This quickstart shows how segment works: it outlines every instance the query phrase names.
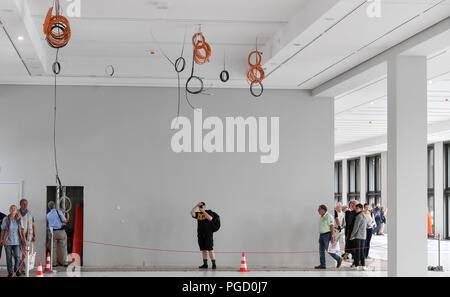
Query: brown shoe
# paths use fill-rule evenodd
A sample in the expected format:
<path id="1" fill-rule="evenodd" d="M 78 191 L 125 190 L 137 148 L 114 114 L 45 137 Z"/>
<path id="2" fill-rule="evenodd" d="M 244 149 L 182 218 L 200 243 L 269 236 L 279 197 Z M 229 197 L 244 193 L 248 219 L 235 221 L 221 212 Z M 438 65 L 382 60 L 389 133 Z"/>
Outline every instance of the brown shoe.
<path id="1" fill-rule="evenodd" d="M 336 268 L 340 268 L 340 267 L 342 263 L 342 259 L 338 261 L 337 260 L 337 264 Z"/>
<path id="2" fill-rule="evenodd" d="M 316 269 L 326 269 L 326 267 L 320 265 L 318 266 L 313 267 Z"/>

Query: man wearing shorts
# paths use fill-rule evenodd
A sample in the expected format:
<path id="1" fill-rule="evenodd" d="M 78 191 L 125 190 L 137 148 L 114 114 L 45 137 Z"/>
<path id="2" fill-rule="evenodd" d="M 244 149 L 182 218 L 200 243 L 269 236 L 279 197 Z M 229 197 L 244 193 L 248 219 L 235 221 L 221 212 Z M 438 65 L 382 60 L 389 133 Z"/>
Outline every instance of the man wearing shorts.
<path id="1" fill-rule="evenodd" d="M 206 210 L 206 206 L 204 202 L 199 202 L 191 211 L 191 216 L 197 220 L 198 224 L 197 231 L 198 241 L 199 247 L 202 253 L 203 261 L 203 265 L 199 266 L 200 269 L 208 269 L 208 253 L 212 263 L 212 269 L 216 269 L 215 255 L 213 248 L 213 228 L 212 224 L 213 216 Z M 198 207 L 198 211 L 196 211 Z"/>

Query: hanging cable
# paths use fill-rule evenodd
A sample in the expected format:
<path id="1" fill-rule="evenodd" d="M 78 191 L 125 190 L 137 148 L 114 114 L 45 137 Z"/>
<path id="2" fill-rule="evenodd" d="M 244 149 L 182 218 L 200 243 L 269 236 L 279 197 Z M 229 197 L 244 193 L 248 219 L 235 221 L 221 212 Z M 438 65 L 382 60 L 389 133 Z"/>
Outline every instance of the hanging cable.
<path id="1" fill-rule="evenodd" d="M 47 43 L 52 47 L 56 49 L 64 47 L 68 44 L 71 38 L 71 31 L 70 24 L 67 18 L 61 15 L 61 10 L 59 0 L 55 0 L 53 6 L 48 11 L 43 27 L 43 31 L 46 37 Z M 53 15 L 53 8 L 55 11 L 55 15 Z"/>
<path id="2" fill-rule="evenodd" d="M 191 74 L 186 83 L 186 92 L 193 94 L 199 94 L 203 92 L 204 88 L 204 84 L 202 79 L 198 76 L 194 75 L 195 64 L 202 65 L 208 62 L 211 56 L 211 49 L 210 45 L 206 42 L 206 38 L 201 31 L 201 26 L 198 32 L 194 34 L 192 38 L 193 50 L 193 58 L 192 63 Z M 197 81 L 197 86 L 196 90 L 192 85 Z M 185 97 L 188 97 L 187 93 Z"/>
<path id="3" fill-rule="evenodd" d="M 228 81 L 230 77 L 229 73 L 226 69 L 226 54 L 224 49 L 224 65 L 223 70 L 220 74 L 219 77 L 222 82 L 225 83 Z"/>
<path id="4" fill-rule="evenodd" d="M 186 40 L 187 32 L 187 28 L 185 28 L 185 30 L 182 49 L 180 57 L 178 57 L 175 61 L 174 63 L 172 59 L 169 58 L 169 57 L 159 46 L 158 42 L 154 35 L 152 31 L 150 32 L 153 40 L 157 45 L 158 46 L 158 50 L 174 68 L 175 72 L 177 73 L 178 93 L 177 117 L 177 120 L 180 114 L 181 102 L 181 79 L 180 75 L 184 70 L 186 67 L 186 61 L 184 58 L 184 52 Z M 186 101 L 189 106 L 193 109 L 195 109 L 190 102 L 186 94 Z"/>
<path id="5" fill-rule="evenodd" d="M 61 65 L 59 61 L 59 49 L 66 46 L 69 42 L 71 37 L 71 30 L 69 22 L 65 17 L 61 15 L 62 10 L 61 9 L 59 0 L 54 0 L 53 5 L 48 11 L 43 27 L 43 31 L 46 37 L 47 42 L 49 46 L 56 49 L 56 53 L 55 60 L 52 65 L 52 70 L 54 77 L 54 95 L 53 118 L 53 148 L 54 162 L 56 181 L 59 189 L 62 189 L 62 183 L 59 175 L 59 171 L 57 159 L 56 131 L 57 129 L 57 77 L 61 71 Z M 52 14 L 55 9 L 55 15 Z"/>
<path id="6" fill-rule="evenodd" d="M 59 174 L 57 159 L 57 151 L 56 138 L 57 116 L 57 76 L 60 72 L 61 69 L 60 64 L 58 61 L 59 49 L 57 49 L 56 52 L 55 62 L 53 63 L 54 83 L 54 105 L 53 110 L 54 108 L 53 123 L 53 139 L 54 159 L 55 173 L 56 177 L 56 181 L 59 187 L 62 188 L 62 183 L 60 179 Z M 58 65 L 58 68 L 55 67 L 55 65 Z"/>
<path id="7" fill-rule="evenodd" d="M 248 64 L 250 68 L 247 73 L 247 80 L 250 85 L 250 90 L 251 94 L 255 97 L 259 97 L 264 93 L 264 88 L 262 82 L 265 77 L 265 72 L 261 65 L 262 61 L 262 53 L 258 50 L 256 41 L 256 49 L 249 54 L 248 59 Z M 258 93 L 256 90 L 259 86 L 260 90 Z M 252 61 L 254 58 L 254 64 Z"/>

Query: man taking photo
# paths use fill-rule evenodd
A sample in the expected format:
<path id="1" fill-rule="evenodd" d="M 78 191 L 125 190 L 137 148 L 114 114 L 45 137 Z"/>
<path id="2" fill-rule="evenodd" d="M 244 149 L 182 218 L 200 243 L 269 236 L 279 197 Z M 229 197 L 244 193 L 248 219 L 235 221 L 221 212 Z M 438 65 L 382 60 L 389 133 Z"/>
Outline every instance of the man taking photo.
<path id="1" fill-rule="evenodd" d="M 206 210 L 206 205 L 204 202 L 200 202 L 190 211 L 192 218 L 196 219 L 198 223 L 197 232 L 198 241 L 199 247 L 202 253 L 203 261 L 203 265 L 199 266 L 199 269 L 208 269 L 208 253 L 212 263 L 212 269 L 216 269 L 216 265 L 215 256 L 213 248 L 213 233 L 215 230 L 212 222 L 214 218 L 214 214 L 211 210 Z M 198 209 L 200 211 L 195 211 Z"/>

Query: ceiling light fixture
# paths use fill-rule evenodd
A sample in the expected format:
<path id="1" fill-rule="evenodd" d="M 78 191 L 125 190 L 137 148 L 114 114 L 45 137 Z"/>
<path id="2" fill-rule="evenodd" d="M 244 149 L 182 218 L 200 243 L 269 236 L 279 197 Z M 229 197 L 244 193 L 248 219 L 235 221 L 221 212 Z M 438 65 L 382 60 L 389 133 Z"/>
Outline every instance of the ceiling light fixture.
<path id="1" fill-rule="evenodd" d="M 24 39 L 24 37 L 22 36 L 18 36 L 18 40 L 21 41 L 25 40 Z"/>

